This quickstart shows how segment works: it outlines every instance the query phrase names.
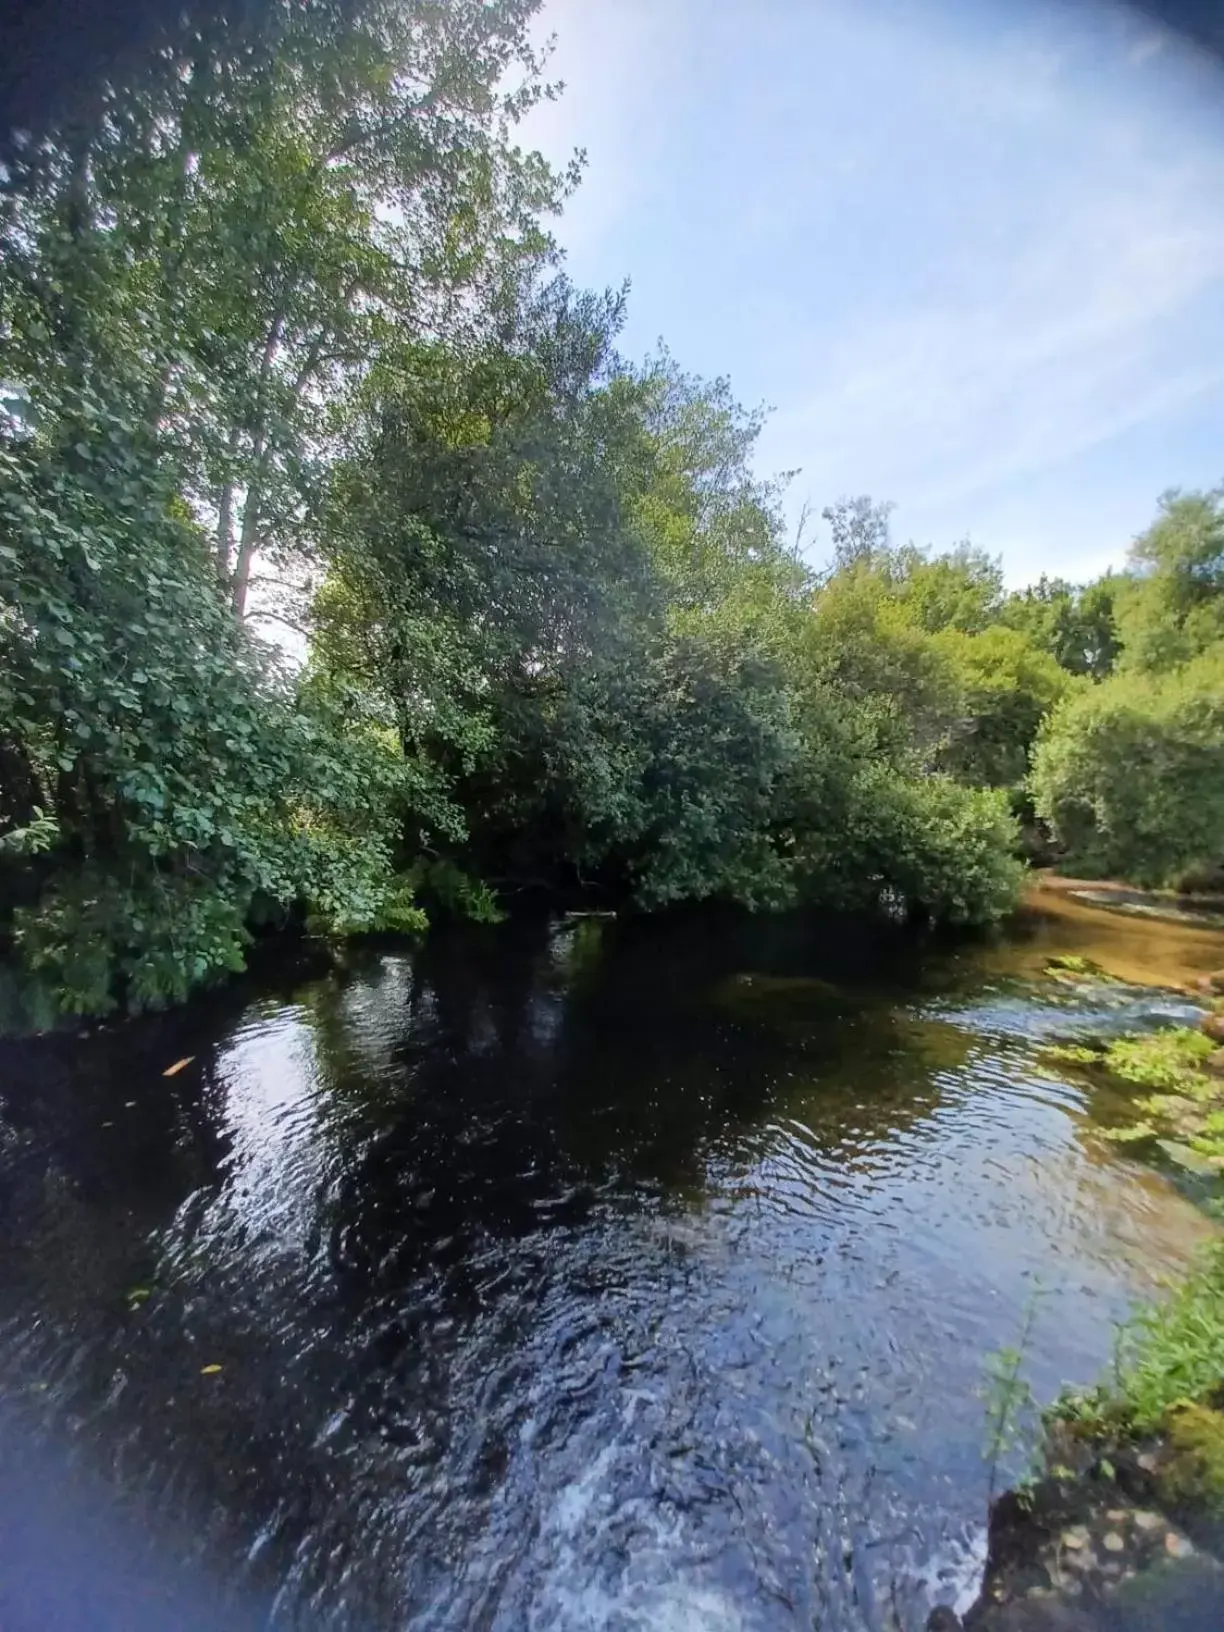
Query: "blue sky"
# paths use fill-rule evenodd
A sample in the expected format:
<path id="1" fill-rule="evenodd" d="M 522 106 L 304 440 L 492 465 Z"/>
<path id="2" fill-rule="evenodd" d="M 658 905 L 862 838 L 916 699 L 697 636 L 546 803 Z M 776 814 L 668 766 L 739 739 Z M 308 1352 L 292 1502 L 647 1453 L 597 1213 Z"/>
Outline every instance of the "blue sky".
<path id="1" fill-rule="evenodd" d="M 1122 558 L 1165 487 L 1214 485 L 1224 477 L 1224 72 L 1138 15 L 1105 5 L 974 0 L 547 0 L 542 31 L 558 38 L 550 72 L 568 85 L 563 98 L 532 115 L 525 138 L 556 159 L 586 148 L 587 177 L 558 227 L 574 278 L 592 286 L 632 282 L 625 351 L 642 356 L 662 337 L 686 370 L 729 375 L 742 401 L 774 407 L 759 447 L 762 471 L 799 468 L 788 499 L 789 514 L 858 491 L 895 502 L 894 535 L 944 546 L 966 537 L 1002 556 L 1009 581 L 1022 583 L 1045 571 L 1083 578 Z M 809 553 L 819 560 L 828 542 L 818 522 Z"/>

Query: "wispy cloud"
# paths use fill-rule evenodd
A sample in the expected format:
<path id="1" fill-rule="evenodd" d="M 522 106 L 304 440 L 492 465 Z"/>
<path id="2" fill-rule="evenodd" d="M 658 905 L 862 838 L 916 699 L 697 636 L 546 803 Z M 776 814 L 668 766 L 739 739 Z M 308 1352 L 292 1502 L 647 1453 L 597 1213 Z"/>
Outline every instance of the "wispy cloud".
<path id="1" fill-rule="evenodd" d="M 685 363 L 713 372 L 728 369 L 746 396 L 778 405 L 761 447 L 768 465 L 802 469 L 795 504 L 855 489 L 893 498 L 933 537 L 973 533 L 1030 565 L 1072 550 L 1083 565 L 1123 550 L 1163 485 L 1215 478 L 1190 461 L 1189 447 L 1224 446 L 1224 81 L 1122 10 L 1077 13 L 979 0 L 970 7 L 834 1 L 819 8 L 730 0 L 714 9 L 693 0 L 555 0 L 545 17 L 560 33 L 559 66 L 572 89 L 538 127 L 548 148 L 588 147 L 589 177 L 562 230 L 579 276 L 597 282 L 635 275 L 632 340 L 672 336 Z M 1205 434 L 1184 440 L 1185 468 L 1169 468 L 1171 428 L 1189 415 Z M 1063 537 L 1051 508 L 1076 518 Z M 1084 489 L 1096 489 L 1097 532 Z M 1025 511 L 1025 483 L 1043 497 Z"/>
<path id="2" fill-rule="evenodd" d="M 1202 299 L 1219 294 L 1224 276 L 1224 225 L 1185 218 L 1168 197 L 1152 196 L 1141 211 L 1132 200 L 1103 199 L 1078 204 L 1071 221 L 1056 220 L 1005 265 L 986 253 L 976 256 L 977 295 L 951 301 L 938 297 L 906 309 L 863 310 L 838 334 L 821 369 L 819 389 L 781 409 L 770 430 L 770 443 L 792 461 L 802 448 L 807 479 L 819 489 L 860 484 L 901 492 L 913 506 L 943 506 L 1102 442 L 1186 399 L 1224 387 L 1224 355 L 1212 345 L 1177 344 Z"/>
<path id="3" fill-rule="evenodd" d="M 1127 52 L 1127 60 L 1133 66 L 1140 66 L 1164 51 L 1168 43 L 1167 36 L 1157 33 L 1148 33 L 1135 40 Z"/>

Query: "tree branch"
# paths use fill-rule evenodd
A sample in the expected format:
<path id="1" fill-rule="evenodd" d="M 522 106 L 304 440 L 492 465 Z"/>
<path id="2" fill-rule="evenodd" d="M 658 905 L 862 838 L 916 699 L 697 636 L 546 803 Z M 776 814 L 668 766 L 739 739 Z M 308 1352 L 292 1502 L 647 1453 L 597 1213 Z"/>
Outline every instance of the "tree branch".
<path id="1" fill-rule="evenodd" d="M 437 85 L 409 107 L 369 127 L 355 130 L 351 129 L 325 154 L 320 162 L 320 167 L 335 162 L 369 142 L 390 134 L 406 119 L 413 118 L 432 111 L 445 99 L 446 89 L 444 85 Z"/>
<path id="2" fill-rule="evenodd" d="M 309 627 L 292 618 L 280 613 L 258 609 L 242 614 L 247 622 L 259 619 L 278 622 L 293 630 L 309 641 L 313 633 Z"/>

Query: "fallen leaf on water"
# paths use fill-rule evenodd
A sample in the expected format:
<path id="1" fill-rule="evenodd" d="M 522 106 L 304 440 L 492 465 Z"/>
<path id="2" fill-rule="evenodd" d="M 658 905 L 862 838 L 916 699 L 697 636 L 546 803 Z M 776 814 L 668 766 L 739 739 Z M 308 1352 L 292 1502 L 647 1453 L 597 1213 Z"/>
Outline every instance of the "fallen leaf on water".
<path id="1" fill-rule="evenodd" d="M 138 1303 L 147 1299 L 151 1296 L 151 1292 L 149 1288 L 141 1287 L 137 1287 L 130 1290 L 128 1297 L 134 1303 Z"/>
<path id="2" fill-rule="evenodd" d="M 170 1077 L 175 1075 L 184 1069 L 194 1058 L 194 1056 L 187 1056 L 178 1060 L 170 1066 L 162 1073 L 164 1077 Z"/>
<path id="3" fill-rule="evenodd" d="M 211 1363 L 201 1367 L 201 1375 L 214 1375 L 221 1372 L 223 1368 L 221 1364 L 217 1363 Z"/>

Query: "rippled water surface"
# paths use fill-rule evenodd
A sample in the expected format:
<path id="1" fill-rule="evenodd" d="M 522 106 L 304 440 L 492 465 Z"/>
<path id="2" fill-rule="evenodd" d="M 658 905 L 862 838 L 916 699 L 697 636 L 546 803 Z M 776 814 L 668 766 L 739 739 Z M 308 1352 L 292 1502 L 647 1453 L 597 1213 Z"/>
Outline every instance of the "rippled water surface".
<path id="1" fill-rule="evenodd" d="M 437 939 L 421 953 L 362 953 L 342 973 L 290 968 L 188 1010 L 95 1035 L 0 1044 L 0 1379 L 13 1432 L 69 1461 L 86 1503 L 105 1498 L 151 1556 L 191 1562 L 226 1602 L 211 1625 L 383 1629 L 859 1628 L 919 1625 L 932 1597 L 953 1598 L 971 1582 L 987 1495 L 981 1382 L 987 1353 L 1014 1339 L 1036 1280 L 1042 1284 L 1027 1371 L 1039 1396 L 1093 1377 L 1110 1357 L 1114 1321 L 1192 1253 L 1208 1226 L 1167 1179 L 1134 1165 L 1093 1130 L 1104 1109 L 1039 1065 L 1042 1039 L 1190 1014 L 1184 998 L 1139 987 L 1086 995 L 1034 975 L 1034 947 L 1069 944 L 1066 925 L 1029 927 L 1037 942 L 948 953 L 829 924 L 638 925 L 579 919 Z"/>

